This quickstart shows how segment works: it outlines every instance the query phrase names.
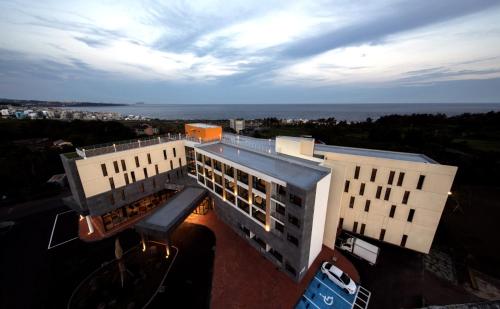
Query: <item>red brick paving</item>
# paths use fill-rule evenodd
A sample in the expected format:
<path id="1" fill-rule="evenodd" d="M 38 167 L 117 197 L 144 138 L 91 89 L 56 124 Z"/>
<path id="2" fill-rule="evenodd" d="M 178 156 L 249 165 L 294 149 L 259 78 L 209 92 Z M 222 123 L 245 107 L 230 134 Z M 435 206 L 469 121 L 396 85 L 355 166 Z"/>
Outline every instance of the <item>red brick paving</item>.
<path id="1" fill-rule="evenodd" d="M 336 264 L 359 283 L 359 274 L 352 264 L 341 254 L 324 246 L 322 250 L 300 283 L 296 283 L 276 267 L 216 216 L 213 210 L 205 215 L 191 215 L 186 221 L 192 223 L 202 224 L 210 228 L 216 234 L 216 245 L 214 271 L 212 282 L 211 308 L 257 308 L 261 309 L 268 308 L 292 308 L 297 302 L 318 269 L 322 261 L 331 260 L 334 255 L 338 258 Z"/>

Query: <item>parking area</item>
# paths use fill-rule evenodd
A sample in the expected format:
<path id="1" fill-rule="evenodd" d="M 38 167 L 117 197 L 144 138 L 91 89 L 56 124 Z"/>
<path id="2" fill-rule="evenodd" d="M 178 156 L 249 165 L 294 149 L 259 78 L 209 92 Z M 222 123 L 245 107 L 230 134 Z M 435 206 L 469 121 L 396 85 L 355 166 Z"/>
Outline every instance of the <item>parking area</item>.
<path id="1" fill-rule="evenodd" d="M 64 244 L 72 241 L 78 239 L 78 224 L 79 216 L 75 211 L 71 210 L 67 210 L 59 213 L 55 215 L 54 221 L 47 249 L 51 249 Z"/>
<path id="2" fill-rule="evenodd" d="M 371 294 L 368 290 L 359 285 L 355 294 L 350 294 L 334 283 L 324 274 L 319 270 L 318 270 L 304 293 L 299 300 L 295 308 L 298 309 L 308 308 L 317 309 L 329 308 L 342 309 L 363 309 L 368 308 L 368 306 Z"/>

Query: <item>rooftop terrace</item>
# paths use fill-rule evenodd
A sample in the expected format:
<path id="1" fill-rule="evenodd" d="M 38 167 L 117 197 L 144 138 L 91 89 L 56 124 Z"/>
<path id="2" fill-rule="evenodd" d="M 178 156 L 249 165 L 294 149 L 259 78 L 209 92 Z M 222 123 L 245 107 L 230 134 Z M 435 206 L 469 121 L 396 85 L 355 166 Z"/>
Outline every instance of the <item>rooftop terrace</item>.
<path id="1" fill-rule="evenodd" d="M 198 146 L 197 148 L 248 168 L 257 171 L 288 183 L 301 188 L 308 189 L 312 187 L 325 176 L 330 173 L 330 170 L 313 164 L 300 163 L 296 160 L 273 154 L 268 154 L 227 144 L 225 141 Z"/>
<path id="2" fill-rule="evenodd" d="M 361 156 L 382 158 L 387 159 L 406 161 L 417 162 L 425 163 L 438 164 L 437 162 L 430 158 L 422 154 L 412 153 L 407 153 L 390 151 L 367 149 L 338 146 L 317 144 L 315 146 L 314 152 L 330 152 L 342 154 Z"/>

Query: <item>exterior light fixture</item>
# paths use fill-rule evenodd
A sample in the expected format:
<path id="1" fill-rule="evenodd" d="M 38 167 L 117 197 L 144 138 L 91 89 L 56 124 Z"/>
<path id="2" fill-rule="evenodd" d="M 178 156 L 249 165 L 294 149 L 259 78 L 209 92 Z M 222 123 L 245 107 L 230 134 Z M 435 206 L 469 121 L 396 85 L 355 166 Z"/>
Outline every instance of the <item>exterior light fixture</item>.
<path id="1" fill-rule="evenodd" d="M 266 224 L 265 229 L 268 233 L 270 230 L 270 226 Z"/>
<path id="2" fill-rule="evenodd" d="M 166 254 L 165 258 L 167 258 L 168 260 L 170 253 L 169 247 L 167 244 L 166 249 Z"/>
<path id="3" fill-rule="evenodd" d="M 450 191 L 449 190 L 448 195 L 452 195 L 452 192 Z"/>
<path id="4" fill-rule="evenodd" d="M 145 252 L 146 250 L 146 245 L 144 241 L 142 241 L 142 251 Z"/>

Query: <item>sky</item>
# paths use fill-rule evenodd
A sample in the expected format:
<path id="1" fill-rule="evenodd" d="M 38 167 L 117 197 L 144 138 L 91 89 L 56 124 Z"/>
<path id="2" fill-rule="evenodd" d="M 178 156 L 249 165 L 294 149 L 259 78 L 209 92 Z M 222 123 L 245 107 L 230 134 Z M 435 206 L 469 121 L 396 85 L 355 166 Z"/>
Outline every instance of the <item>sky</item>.
<path id="1" fill-rule="evenodd" d="M 379 103 L 500 102 L 500 0 L 463 0 L 413 1 L 395 0 L 373 1 L 360 0 L 256 1 L 226 0 L 178 1 L 72 0 L 16 1 L 2 0 L 0 4 L 0 98 L 129 103 L 247 103 L 252 104 L 283 103 Z"/>

